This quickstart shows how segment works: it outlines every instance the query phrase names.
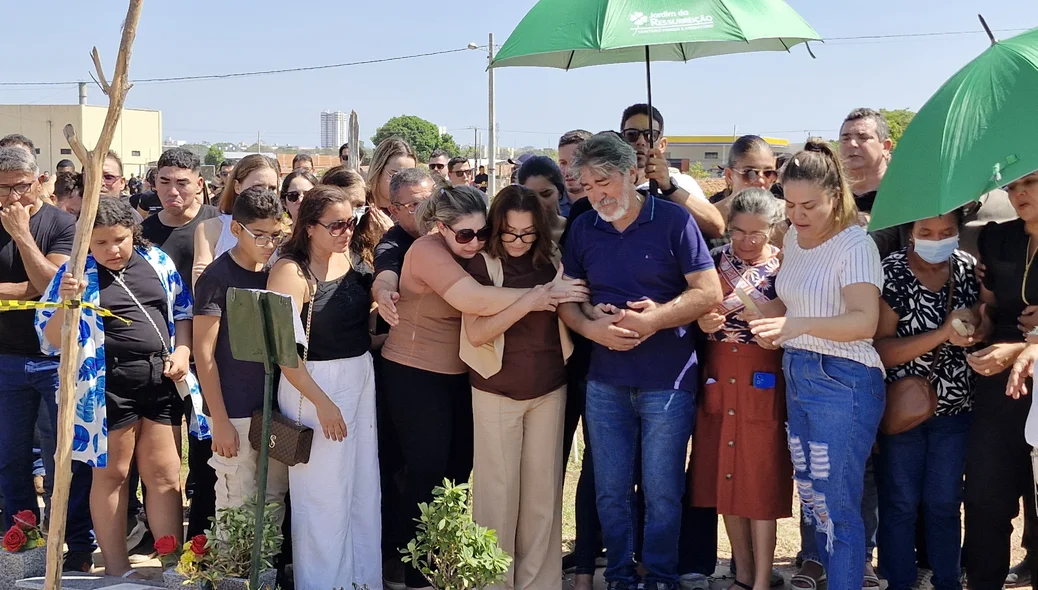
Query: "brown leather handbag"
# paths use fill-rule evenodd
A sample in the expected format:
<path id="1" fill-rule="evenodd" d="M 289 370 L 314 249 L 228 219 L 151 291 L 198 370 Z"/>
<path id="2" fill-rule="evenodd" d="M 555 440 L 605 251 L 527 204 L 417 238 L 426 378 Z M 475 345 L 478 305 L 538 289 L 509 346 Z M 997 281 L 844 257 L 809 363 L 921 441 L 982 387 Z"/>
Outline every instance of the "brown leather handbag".
<path id="1" fill-rule="evenodd" d="M 265 443 L 269 446 L 269 457 L 289 466 L 308 463 L 314 436 L 314 430 L 301 424 L 303 397 L 301 393 L 296 421 L 276 410 L 271 412 L 271 427 L 269 440 Z M 249 431 L 249 440 L 254 450 L 258 451 L 262 434 L 263 410 L 257 410 L 253 413 Z M 303 353 L 302 360 L 305 366 L 308 356 L 314 295 L 314 291 L 311 291 L 311 299 L 308 309 L 306 327 L 306 346 Z"/>
<path id="2" fill-rule="evenodd" d="M 907 376 L 888 384 L 886 392 L 886 404 L 880 425 L 880 431 L 887 435 L 894 435 L 906 432 L 920 425 L 934 415 L 938 405 L 937 393 L 933 381 L 940 356 L 944 348 L 943 343 L 933 350 L 933 360 L 927 377 Z M 952 313 L 955 282 L 953 260 L 950 265 L 949 291 L 946 318 Z"/>

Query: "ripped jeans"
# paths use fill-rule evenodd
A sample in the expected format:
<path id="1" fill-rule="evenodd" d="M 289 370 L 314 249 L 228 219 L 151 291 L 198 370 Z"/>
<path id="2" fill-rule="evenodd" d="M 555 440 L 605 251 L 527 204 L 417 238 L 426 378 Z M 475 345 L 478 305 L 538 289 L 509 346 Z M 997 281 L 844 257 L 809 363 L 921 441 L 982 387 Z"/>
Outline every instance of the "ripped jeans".
<path id="1" fill-rule="evenodd" d="M 861 514 L 865 465 L 874 444 L 885 401 L 884 372 L 851 360 L 795 349 L 786 349 L 783 361 L 787 387 L 788 441 L 794 468 L 795 486 L 801 500 L 803 517 L 813 522 L 821 561 L 827 573 L 829 590 L 857 590 L 861 588 L 864 574 L 865 530 Z"/>
<path id="2" fill-rule="evenodd" d="M 637 540 L 641 535 L 641 563 L 646 570 L 645 583 L 660 583 L 673 588 L 678 585 L 678 552 L 686 478 L 685 471 L 688 443 L 693 430 L 696 413 L 696 397 L 693 392 L 677 390 L 648 390 L 588 381 L 586 416 L 593 451 L 597 504 L 608 561 L 604 576 L 607 583 L 623 582 L 633 589 L 639 581 L 635 559 Z M 644 530 L 639 532 L 635 490 L 639 453 L 641 465 L 641 485 L 645 500 Z"/>

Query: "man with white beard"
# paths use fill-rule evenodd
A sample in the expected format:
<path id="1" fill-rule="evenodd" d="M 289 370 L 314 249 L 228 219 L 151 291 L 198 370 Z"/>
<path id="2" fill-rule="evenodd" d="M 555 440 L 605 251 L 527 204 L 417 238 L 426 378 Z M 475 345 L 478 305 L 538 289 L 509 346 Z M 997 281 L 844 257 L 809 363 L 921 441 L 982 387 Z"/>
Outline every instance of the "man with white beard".
<path id="1" fill-rule="evenodd" d="M 594 343 L 588 376 L 586 417 L 592 448 L 610 451 L 595 458 L 597 503 L 608 560 L 605 576 L 609 589 L 635 589 L 640 582 L 633 556 L 638 525 L 633 504 L 637 456 L 639 452 L 646 511 L 641 555 L 646 590 L 670 590 L 678 586 L 678 546 L 685 481 L 686 448 L 694 425 L 698 376 L 694 336 L 687 326 L 720 302 L 722 291 L 709 251 L 695 220 L 682 206 L 636 191 L 639 169 L 635 149 L 615 133 L 607 132 L 589 138 L 575 150 L 574 165 L 596 215 L 589 212 L 573 221 L 562 260 L 566 276 L 587 281 L 594 305 L 562 304 L 557 311 L 567 325 Z"/>

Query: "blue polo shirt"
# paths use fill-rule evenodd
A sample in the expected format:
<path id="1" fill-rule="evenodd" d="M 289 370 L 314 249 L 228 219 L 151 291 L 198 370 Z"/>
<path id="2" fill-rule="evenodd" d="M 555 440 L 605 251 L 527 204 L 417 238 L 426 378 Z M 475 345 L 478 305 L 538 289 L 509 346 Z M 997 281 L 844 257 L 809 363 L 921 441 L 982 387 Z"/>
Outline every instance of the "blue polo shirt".
<path id="1" fill-rule="evenodd" d="M 645 201 L 637 219 L 622 233 L 594 212 L 576 218 L 568 235 L 563 260 L 566 275 L 587 281 L 593 304 L 606 303 L 625 309 L 628 302 L 647 298 L 660 304 L 671 301 L 688 289 L 685 275 L 713 268 L 714 264 L 698 227 L 690 214 L 678 205 L 649 196 Z M 677 389 L 695 392 L 697 388 L 697 362 L 693 332 L 686 327 L 659 331 L 643 343 L 629 351 L 613 351 L 594 343 L 588 379 L 614 385 L 654 390 Z"/>

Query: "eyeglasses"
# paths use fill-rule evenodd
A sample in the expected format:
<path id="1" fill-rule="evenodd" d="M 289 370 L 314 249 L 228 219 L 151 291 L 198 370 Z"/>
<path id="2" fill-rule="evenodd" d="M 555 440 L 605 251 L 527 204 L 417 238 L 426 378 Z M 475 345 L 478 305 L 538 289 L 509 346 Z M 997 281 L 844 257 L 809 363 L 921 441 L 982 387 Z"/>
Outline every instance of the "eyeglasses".
<path id="1" fill-rule="evenodd" d="M 105 184 L 112 184 L 121 178 L 121 176 L 110 174 L 103 174 L 103 179 Z"/>
<path id="2" fill-rule="evenodd" d="M 485 242 L 490 238 L 491 232 L 491 228 L 486 226 L 477 231 L 469 229 L 456 230 L 448 226 L 447 226 L 450 231 L 454 233 L 456 242 L 460 244 L 467 244 L 471 242 L 475 239 L 481 242 Z"/>
<path id="3" fill-rule="evenodd" d="M 250 231 L 244 224 L 237 222 L 241 229 L 245 231 L 248 235 L 252 237 L 257 247 L 279 246 L 284 242 L 287 236 L 284 234 L 280 233 L 270 236 L 262 235 L 258 236 Z"/>
<path id="4" fill-rule="evenodd" d="M 747 232 L 740 229 L 734 228 L 729 230 L 729 236 L 732 241 L 747 241 L 753 245 L 760 245 L 769 239 L 769 235 L 764 232 Z"/>
<path id="5" fill-rule="evenodd" d="M 370 208 L 371 207 L 364 205 L 366 206 L 353 207 L 352 212 L 353 218 L 355 223 L 359 223 L 363 216 L 367 214 Z"/>
<path id="6" fill-rule="evenodd" d="M 658 141 L 661 135 L 660 131 L 655 129 L 645 129 L 627 128 L 620 132 L 621 135 L 627 142 L 632 144 L 637 143 L 640 137 L 644 138 L 648 142 L 654 144 Z"/>
<path id="7" fill-rule="evenodd" d="M 456 170 L 452 173 L 458 178 L 472 177 L 473 172 L 471 168 L 464 170 Z"/>
<path id="8" fill-rule="evenodd" d="M 778 176 L 777 170 L 765 170 L 749 168 L 743 169 L 737 169 L 733 168 L 732 171 L 738 174 L 747 182 L 754 183 L 758 182 L 761 177 L 765 178 L 768 182 L 774 182 Z"/>
<path id="9" fill-rule="evenodd" d="M 0 196 L 5 196 L 13 194 L 19 197 L 23 196 L 29 192 L 35 181 L 34 182 L 24 183 L 13 185 L 0 185 Z"/>
<path id="10" fill-rule="evenodd" d="M 299 201 L 304 194 L 300 191 L 288 191 L 283 194 L 283 198 L 287 201 L 293 203 Z"/>
<path id="11" fill-rule="evenodd" d="M 351 231 L 355 228 L 357 221 L 356 217 L 352 217 L 348 220 L 339 220 L 326 224 L 317 221 L 316 224 L 321 226 L 328 230 L 329 234 L 333 237 L 339 237 L 347 231 Z"/>
<path id="12" fill-rule="evenodd" d="M 419 201 L 412 201 L 412 202 L 404 204 L 397 202 L 391 202 L 391 205 L 402 208 L 410 215 L 414 215 L 416 211 L 417 207 L 420 203 Z"/>
<path id="13" fill-rule="evenodd" d="M 502 232 L 501 237 L 501 241 L 505 243 L 513 243 L 517 240 L 519 240 L 523 243 L 528 244 L 534 243 L 537 239 L 537 233 L 533 232 L 518 234 L 511 232 Z"/>
<path id="14" fill-rule="evenodd" d="M 219 177 L 222 178 L 226 178 L 230 176 L 230 171 L 222 171 L 219 173 Z"/>
<path id="15" fill-rule="evenodd" d="M 427 166 L 432 170 L 441 170 L 445 168 L 447 164 L 437 163 L 431 163 Z"/>

